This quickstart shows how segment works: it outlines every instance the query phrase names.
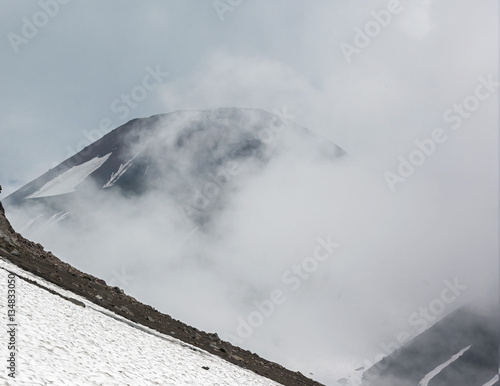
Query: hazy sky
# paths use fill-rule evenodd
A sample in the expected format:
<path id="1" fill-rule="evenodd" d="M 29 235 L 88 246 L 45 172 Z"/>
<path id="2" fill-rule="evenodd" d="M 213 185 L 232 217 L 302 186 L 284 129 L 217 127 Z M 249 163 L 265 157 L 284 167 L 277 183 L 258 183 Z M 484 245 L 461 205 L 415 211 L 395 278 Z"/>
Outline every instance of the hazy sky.
<path id="1" fill-rule="evenodd" d="M 182 109 L 202 109 L 229 106 L 284 110 L 293 115 L 296 122 L 342 146 L 352 157 L 339 167 L 306 162 L 298 165 L 293 157 L 282 157 L 262 176 L 245 182 L 245 189 L 234 200 L 235 216 L 222 215 L 212 235 L 223 234 L 216 242 L 199 234 L 190 252 L 194 256 L 201 250 L 216 262 L 219 257 L 241 252 L 227 271 L 246 282 L 260 278 L 256 295 L 238 294 L 232 300 L 225 299 L 216 277 L 212 277 L 205 310 L 219 306 L 222 314 L 202 322 L 206 328 L 234 331 L 236 314 L 247 315 L 254 299 L 273 289 L 290 261 L 298 261 L 316 248 L 316 237 L 330 233 L 340 244 L 338 263 L 307 284 L 307 291 L 292 298 L 284 309 L 245 345 L 254 350 L 269 346 L 263 355 L 300 366 L 304 358 L 285 357 L 287 352 L 298 353 L 310 342 L 321 342 L 333 319 L 338 329 L 318 349 L 317 367 L 322 380 L 332 380 L 328 362 L 346 353 L 328 343 L 339 338 L 338 345 L 349 348 L 346 357 L 372 355 L 387 332 L 380 325 L 363 326 L 367 314 L 379 322 L 391 318 L 392 306 L 401 304 L 407 315 L 440 293 L 444 279 L 458 277 L 474 289 L 467 299 L 480 291 L 485 273 L 496 271 L 491 259 L 497 257 L 498 131 L 498 6 L 496 1 L 343 1 L 238 0 L 204 1 L 67 1 L 0 1 L 0 85 L 0 180 L 5 196 L 35 178 L 97 138 L 131 119 Z M 165 286 L 195 292 L 197 283 L 189 274 L 194 268 L 189 259 L 185 270 Z M 247 262 L 279 256 L 265 273 Z M 196 320 L 196 313 L 180 304 L 170 304 L 187 321 Z M 264 213 L 271 206 L 278 219 L 277 224 L 261 224 L 259 215 Z M 113 219 L 123 224 L 127 216 L 138 215 L 117 205 Z M 329 308 L 332 295 L 353 307 L 339 317 L 337 303 Z M 117 248 L 126 257 L 124 267 L 135 266 L 127 243 Z M 136 279 L 131 288 L 147 297 L 154 287 L 145 287 Z M 374 332 L 373 341 L 352 340 L 359 331 Z M 358 286 L 347 282 L 340 272 L 357 273 Z M 392 330 L 407 328 L 407 318 L 392 321 Z M 305 198 L 315 203 L 307 209 L 293 206 Z M 287 182 L 298 188 L 283 201 Z M 138 229 L 124 226 L 123 232 L 130 240 Z M 290 210 L 303 221 L 300 226 L 288 218 Z M 90 247 L 101 246 L 92 234 L 88 239 Z M 418 288 L 397 295 L 410 282 Z M 219 292 L 221 305 L 208 296 Z M 283 238 L 268 238 L 279 228 Z M 389 260 L 372 262 L 372 256 L 384 256 Z M 295 318 L 298 309 L 308 317 Z M 283 342 L 284 336 L 295 336 L 291 341 Z M 247 307 L 237 303 L 244 297 Z"/>
<path id="2" fill-rule="evenodd" d="M 411 152 L 414 140 L 419 136 L 427 136 L 433 128 L 443 126 L 442 113 L 474 91 L 478 76 L 497 73 L 497 3 L 492 0 L 486 0 L 477 4 L 466 1 L 408 1 L 399 6 L 395 2 L 388 25 L 377 30 L 372 12 L 387 9 L 391 1 L 298 1 L 232 0 L 235 5 L 225 8 L 218 3 L 219 15 L 212 1 L 67 1 L 42 7 L 37 1 L 3 1 L 1 5 L 0 130 L 2 137 L 0 153 L 0 180 L 7 194 L 66 158 L 87 140 L 83 131 L 97 130 L 102 119 L 109 119 L 113 128 L 131 119 L 174 110 L 230 106 L 272 109 L 286 104 L 300 123 L 328 137 L 381 171 L 397 166 L 397 155 Z M 458 149 L 460 140 L 491 143 L 487 127 L 479 123 L 495 120 L 496 92 L 444 147 L 443 153 Z M 162 82 L 126 112 L 120 99 L 142 83 L 148 65 L 170 75 L 159 78 Z M 356 27 L 364 31 L 367 25 L 373 35 L 363 49 L 355 45 Z M 344 42 L 359 51 L 350 54 L 348 63 L 341 47 Z M 440 167 L 433 159 L 434 169 Z"/>

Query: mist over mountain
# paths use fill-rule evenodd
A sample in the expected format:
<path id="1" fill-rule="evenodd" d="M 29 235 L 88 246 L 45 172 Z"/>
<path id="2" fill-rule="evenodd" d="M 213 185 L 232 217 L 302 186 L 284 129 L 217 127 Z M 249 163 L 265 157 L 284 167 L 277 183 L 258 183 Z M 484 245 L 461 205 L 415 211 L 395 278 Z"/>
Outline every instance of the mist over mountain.
<path id="1" fill-rule="evenodd" d="M 262 110 L 250 109 L 218 109 L 211 111 L 182 111 L 140 119 L 135 119 L 113 131 L 12 194 L 4 200 L 4 204 L 33 209 L 34 221 L 29 223 L 29 228 L 36 229 L 68 217 L 77 218 L 83 214 L 75 203 L 79 200 L 96 200 L 95 195 L 122 195 L 128 197 L 145 195 L 155 192 L 174 202 L 182 211 L 186 218 L 198 225 L 203 225 L 219 209 L 224 206 L 224 199 L 235 187 L 234 181 L 241 174 L 247 177 L 262 169 L 274 158 L 290 149 L 294 141 L 301 142 L 303 152 L 315 152 L 317 157 L 332 160 L 343 155 L 343 150 L 329 142 L 294 124 L 284 109 L 281 117 Z"/>
<path id="2" fill-rule="evenodd" d="M 329 141 L 296 124 L 286 110 L 271 112 L 255 109 L 226 108 L 213 110 L 181 111 L 129 121 L 17 191 L 2 201 L 15 228 L 82 270 L 102 278 L 144 302 L 199 328 L 217 332 L 221 337 L 328 384 L 336 384 L 339 379 L 359 385 L 362 372 L 388 354 L 382 346 L 404 332 L 409 343 L 443 317 L 480 296 L 487 296 L 498 275 L 492 258 L 496 253 L 495 214 L 488 200 L 473 209 L 463 203 L 478 202 L 478 191 L 458 191 L 449 196 L 429 182 L 407 194 L 392 194 L 381 177 Z M 450 283 L 462 290 L 440 308 L 431 307 Z M 447 352 L 448 342 L 443 339 L 435 349 Z M 418 312 L 423 307 L 431 310 L 431 318 L 425 318 Z M 487 318 L 495 317 L 494 310 L 486 311 Z"/>

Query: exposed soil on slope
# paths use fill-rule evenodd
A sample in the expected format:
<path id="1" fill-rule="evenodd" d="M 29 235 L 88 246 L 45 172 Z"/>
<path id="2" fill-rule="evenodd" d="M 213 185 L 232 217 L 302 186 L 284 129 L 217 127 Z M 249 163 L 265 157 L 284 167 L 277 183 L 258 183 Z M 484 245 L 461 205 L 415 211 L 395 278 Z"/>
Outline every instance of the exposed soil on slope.
<path id="1" fill-rule="evenodd" d="M 210 334 L 189 326 L 138 301 L 134 298 L 125 294 L 120 288 L 109 286 L 102 280 L 82 272 L 63 262 L 51 253 L 44 250 L 43 246 L 27 240 L 14 230 L 5 216 L 4 209 L 0 201 L 0 255 L 4 257 L 21 268 L 74 293 L 84 297 L 90 301 L 130 320 L 171 336 L 216 355 L 226 360 L 284 385 L 322 385 L 306 377 L 299 372 L 291 372 L 280 365 L 266 360 L 253 353 L 234 346 L 227 342 L 220 340 L 217 334 Z"/>

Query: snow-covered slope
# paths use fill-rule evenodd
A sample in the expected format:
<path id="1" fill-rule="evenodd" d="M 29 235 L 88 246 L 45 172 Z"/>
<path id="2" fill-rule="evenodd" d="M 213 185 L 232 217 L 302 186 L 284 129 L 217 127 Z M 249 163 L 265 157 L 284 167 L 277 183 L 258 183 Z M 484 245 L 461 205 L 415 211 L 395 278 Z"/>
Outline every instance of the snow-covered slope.
<path id="1" fill-rule="evenodd" d="M 3 323 L 0 337 L 2 358 L 7 358 L 11 351 L 15 352 L 16 364 L 15 378 L 10 377 L 7 366 L 2 366 L 0 377 L 3 385 L 104 385 L 173 385 L 278 385 L 275 382 L 232 364 L 202 350 L 171 337 L 134 323 L 25 271 L 2 258 L 0 262 L 0 307 Z M 12 320 L 6 321 L 7 312 L 8 276 L 13 273 L 10 288 L 15 288 L 15 314 L 11 314 Z M 15 326 L 14 342 L 15 350 L 9 350 L 7 343 L 10 337 L 7 331 L 7 323 Z M 23 279 L 34 281 L 37 285 Z M 57 293 L 50 293 L 47 288 Z"/>

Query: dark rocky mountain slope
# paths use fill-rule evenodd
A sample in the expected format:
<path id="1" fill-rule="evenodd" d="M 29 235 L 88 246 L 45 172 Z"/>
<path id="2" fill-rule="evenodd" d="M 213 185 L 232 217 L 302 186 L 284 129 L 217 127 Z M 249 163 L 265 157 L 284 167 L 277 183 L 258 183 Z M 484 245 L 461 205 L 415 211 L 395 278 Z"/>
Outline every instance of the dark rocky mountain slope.
<path id="1" fill-rule="evenodd" d="M 493 287 L 488 295 L 488 300 L 479 299 L 456 310 L 419 335 L 407 344 L 379 362 L 365 372 L 363 385 L 378 386 L 396 385 L 403 386 L 414 386 L 418 385 L 439 386 L 451 385 L 456 386 L 496 386 L 500 385 L 498 378 L 499 358 L 499 334 L 500 320 L 498 312 L 497 289 Z M 496 383 L 487 383 L 497 376 Z"/>

